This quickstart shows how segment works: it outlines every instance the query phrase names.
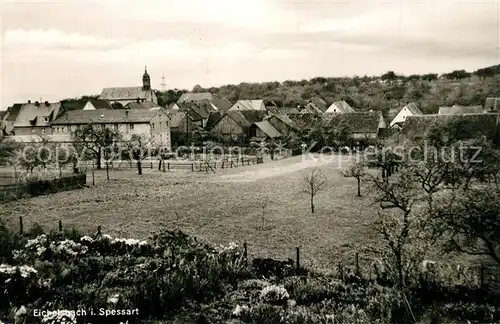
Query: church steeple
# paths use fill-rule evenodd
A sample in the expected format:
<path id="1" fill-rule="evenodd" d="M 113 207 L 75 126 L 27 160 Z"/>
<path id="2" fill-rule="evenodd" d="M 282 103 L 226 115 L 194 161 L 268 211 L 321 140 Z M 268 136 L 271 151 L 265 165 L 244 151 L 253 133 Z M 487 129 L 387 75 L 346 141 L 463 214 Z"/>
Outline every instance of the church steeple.
<path id="1" fill-rule="evenodd" d="M 151 88 L 150 76 L 149 75 L 147 71 L 147 66 L 145 66 L 145 71 L 142 78 L 143 86 L 143 90 L 150 90 Z"/>

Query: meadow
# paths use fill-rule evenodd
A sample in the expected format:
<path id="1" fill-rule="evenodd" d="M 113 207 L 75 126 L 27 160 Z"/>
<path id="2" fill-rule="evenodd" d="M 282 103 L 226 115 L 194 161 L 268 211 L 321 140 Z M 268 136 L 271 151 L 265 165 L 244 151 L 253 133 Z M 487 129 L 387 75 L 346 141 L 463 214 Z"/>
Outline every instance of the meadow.
<path id="1" fill-rule="evenodd" d="M 95 232 L 99 224 L 103 232 L 122 237 L 146 238 L 160 227 L 171 229 L 177 228 L 210 243 L 227 244 L 232 241 L 240 243 L 247 242 L 249 256 L 268 257 L 283 259 L 295 257 L 295 248 L 300 246 L 303 265 L 328 271 L 333 261 L 341 257 L 353 258 L 355 250 L 363 245 L 376 244 L 376 234 L 370 225 L 376 217 L 373 201 L 368 195 L 356 198 L 356 180 L 340 175 L 341 167 L 347 165 L 349 157 L 330 156 L 319 162 L 300 156 L 237 168 L 219 170 L 215 173 L 180 171 L 162 172 L 145 168 L 143 176 L 137 175 L 137 170 L 111 170 L 108 182 L 105 170 L 95 171 L 95 186 L 92 186 L 92 175 L 88 173 L 88 188 L 21 200 L 3 204 L 0 215 L 11 228 L 17 228 L 19 216 L 23 216 L 24 227 L 28 229 L 36 222 L 46 230 L 57 229 L 59 219 L 65 228 L 75 228 L 83 232 Z M 308 194 L 302 192 L 305 174 L 317 164 L 327 179 L 326 188 L 315 197 L 316 211 L 311 215 Z M 363 185 L 362 193 L 367 194 L 366 190 Z"/>

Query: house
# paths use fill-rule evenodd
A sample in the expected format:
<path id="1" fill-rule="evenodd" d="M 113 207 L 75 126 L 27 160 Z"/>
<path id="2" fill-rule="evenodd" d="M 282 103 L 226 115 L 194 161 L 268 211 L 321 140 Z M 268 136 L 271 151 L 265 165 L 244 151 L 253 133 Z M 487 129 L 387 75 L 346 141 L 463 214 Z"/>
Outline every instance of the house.
<path id="1" fill-rule="evenodd" d="M 147 72 L 147 68 L 146 68 L 142 78 L 142 86 L 130 87 L 124 87 L 104 88 L 99 98 L 100 99 L 107 100 L 111 105 L 115 106 L 122 107 L 131 102 L 142 101 L 151 101 L 158 104 L 157 97 L 154 91 L 151 87 L 151 83 L 149 74 Z"/>
<path id="2" fill-rule="evenodd" d="M 258 111 L 262 111 L 266 112 L 266 108 L 264 102 L 264 100 L 238 100 L 228 111 Z"/>
<path id="3" fill-rule="evenodd" d="M 296 123 L 287 115 L 282 114 L 279 114 L 275 115 L 271 115 L 267 120 L 278 132 L 286 136 L 298 130 L 298 127 Z"/>
<path id="4" fill-rule="evenodd" d="M 406 121 L 400 133 L 401 138 L 409 140 L 420 140 L 426 137 L 429 131 L 435 127 L 441 127 L 451 122 L 459 122 L 461 123 L 459 139 L 468 139 L 476 137 L 484 136 L 489 139 L 496 140 L 498 135 L 498 126 L 499 118 L 497 113 L 478 113 L 476 114 L 468 114 L 456 115 L 452 114 L 446 115 L 435 114 L 431 115 L 423 115 L 409 116 Z"/>
<path id="5" fill-rule="evenodd" d="M 481 106 L 479 105 L 473 106 L 466 106 L 454 105 L 451 107 L 439 107 L 439 111 L 438 114 L 441 115 L 454 115 L 471 114 L 475 114 L 482 113 L 486 110 Z"/>
<path id="6" fill-rule="evenodd" d="M 304 108 L 299 111 L 300 114 L 310 114 L 319 115 L 323 114 L 323 110 L 320 109 L 317 105 L 312 102 L 308 102 L 304 107 Z"/>
<path id="7" fill-rule="evenodd" d="M 348 128 L 352 138 L 355 139 L 374 139 L 378 138 L 379 132 L 382 129 L 387 127 L 382 114 L 380 111 L 370 111 L 368 112 L 360 112 L 332 113 L 324 114 L 324 125 L 330 127 L 339 127 L 340 125 L 344 125 Z"/>
<path id="8" fill-rule="evenodd" d="M 90 124 L 96 127 L 109 128 L 120 133 L 124 140 L 128 140 L 134 134 L 143 136 L 148 139 L 152 140 L 156 143 L 170 148 L 170 120 L 166 113 L 161 110 L 137 109 L 132 110 L 120 109 L 98 109 L 94 110 L 74 110 L 66 112 L 50 123 L 52 130 L 52 139 L 55 141 L 71 141 L 71 134 L 80 127 Z"/>
<path id="9" fill-rule="evenodd" d="M 228 99 L 224 98 L 219 98 L 215 97 L 210 100 L 209 101 L 213 107 L 218 108 L 215 110 L 222 111 L 228 111 L 232 106 L 233 105 Z"/>
<path id="10" fill-rule="evenodd" d="M 187 112 L 191 120 L 201 128 L 205 128 L 210 114 L 217 111 L 208 100 L 204 99 L 199 101 L 189 101 L 180 103 L 176 103 L 172 109 L 174 110 Z"/>
<path id="11" fill-rule="evenodd" d="M 332 103 L 325 112 L 326 113 L 351 113 L 356 111 L 346 102 L 344 101 L 338 101 L 333 103 Z"/>
<path id="12" fill-rule="evenodd" d="M 112 108 L 108 101 L 101 99 L 91 99 L 87 101 L 83 107 L 82 110 L 86 110 L 105 109 L 112 109 Z"/>
<path id="13" fill-rule="evenodd" d="M 249 136 L 251 140 L 257 141 L 261 141 L 269 139 L 275 139 L 281 137 L 282 135 L 279 131 L 274 128 L 273 125 L 266 120 L 262 121 L 253 123 L 249 128 Z"/>
<path id="14" fill-rule="evenodd" d="M 159 109 L 161 108 L 158 104 L 151 101 L 137 101 L 135 102 L 131 102 L 125 105 L 124 108 L 127 109 Z"/>
<path id="15" fill-rule="evenodd" d="M 256 110 L 229 110 L 217 121 L 216 121 L 211 129 L 213 136 L 221 138 L 237 140 L 238 138 L 250 136 L 249 129 L 254 123 L 262 121 L 266 115 L 266 111 Z"/>
<path id="16" fill-rule="evenodd" d="M 178 103 L 182 103 L 196 101 L 206 100 L 210 101 L 214 99 L 214 97 L 211 93 L 207 92 L 195 93 L 189 92 L 181 95 L 177 102 Z"/>
<path id="17" fill-rule="evenodd" d="M 328 110 L 328 105 L 326 101 L 320 97 L 316 96 L 315 96 L 308 101 L 308 104 L 312 104 L 314 107 L 314 109 L 322 112 L 326 112 L 327 108 Z"/>
<path id="18" fill-rule="evenodd" d="M 52 131 L 50 123 L 59 112 L 61 106 L 60 102 L 50 103 L 47 101 L 41 103 L 37 101 L 33 103 L 29 100 L 28 103 L 19 104 L 15 104 L 10 108 L 9 113 L 6 119 L 9 128 L 8 135 L 12 135 L 12 140 L 29 141 L 36 137 L 50 135 Z"/>
<path id="19" fill-rule="evenodd" d="M 412 103 L 408 103 L 407 105 L 403 107 L 391 121 L 389 125 L 390 128 L 394 127 L 398 127 L 400 128 L 405 121 L 408 116 L 423 115 L 419 108 L 418 108 L 416 104 Z"/>
<path id="20" fill-rule="evenodd" d="M 485 112 L 499 112 L 500 110 L 500 98 L 495 98 L 491 97 L 486 99 L 484 109 Z"/>

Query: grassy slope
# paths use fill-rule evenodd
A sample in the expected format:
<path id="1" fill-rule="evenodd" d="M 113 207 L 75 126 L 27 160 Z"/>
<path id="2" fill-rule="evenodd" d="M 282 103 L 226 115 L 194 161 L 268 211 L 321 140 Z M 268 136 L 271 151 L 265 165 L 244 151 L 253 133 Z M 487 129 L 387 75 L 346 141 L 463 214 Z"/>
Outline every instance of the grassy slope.
<path id="1" fill-rule="evenodd" d="M 102 225 L 103 232 L 126 237 L 145 237 L 159 226 L 174 227 L 178 213 L 180 218 L 179 226 L 188 233 L 215 243 L 227 243 L 231 241 L 247 241 L 250 255 L 261 256 L 271 256 L 279 258 L 294 257 L 296 245 L 302 247 L 302 260 L 315 266 L 326 267 L 328 261 L 351 249 L 352 245 L 371 242 L 372 233 L 368 225 L 375 215 L 369 197 L 355 198 L 356 186 L 354 179 L 345 179 L 338 174 L 338 167 L 335 162 L 321 167 L 328 179 L 328 188 L 316 197 L 316 214 L 310 214 L 307 194 L 300 193 L 305 170 L 296 170 L 301 161 L 301 156 L 288 159 L 236 169 L 220 170 L 214 176 L 201 173 L 178 172 L 164 173 L 148 170 L 141 178 L 132 171 L 122 171 L 111 174 L 112 181 L 105 183 L 105 170 L 97 174 L 97 187 L 34 198 L 7 204 L 0 210 L 0 217 L 4 217 L 10 225 L 17 228 L 18 216 L 24 216 L 25 229 L 36 222 L 48 229 L 56 228 L 58 220 L 62 220 L 65 227 L 74 226 L 83 231 L 95 231 L 97 225 Z M 252 179 L 252 175 L 259 175 L 260 179 L 253 182 L 240 182 L 227 176 L 240 173 L 247 179 Z M 260 229 L 264 209 L 265 229 Z M 266 173 L 278 176 L 270 178 L 262 178 Z M 283 173 L 289 167 L 291 172 Z"/>

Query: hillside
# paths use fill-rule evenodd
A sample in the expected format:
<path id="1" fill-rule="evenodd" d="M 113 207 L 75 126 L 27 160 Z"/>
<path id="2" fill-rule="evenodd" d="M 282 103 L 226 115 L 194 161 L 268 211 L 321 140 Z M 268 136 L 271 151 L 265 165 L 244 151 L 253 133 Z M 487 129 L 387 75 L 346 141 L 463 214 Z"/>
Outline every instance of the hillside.
<path id="1" fill-rule="evenodd" d="M 323 77 L 316 77 L 309 80 L 288 80 L 283 82 L 241 83 L 237 85 L 228 85 L 206 88 L 197 85 L 190 91 L 197 92 L 203 92 L 207 91 L 219 96 L 225 97 L 234 102 L 240 99 L 263 99 L 273 101 L 279 106 L 295 107 L 299 105 L 303 105 L 314 96 L 319 96 L 323 98 L 329 103 L 339 100 L 343 100 L 359 110 L 367 110 L 372 109 L 381 110 L 385 113 L 392 107 L 396 107 L 408 101 L 416 102 L 424 113 L 436 113 L 439 106 L 450 106 L 454 104 L 465 105 L 483 105 L 486 98 L 492 96 L 500 96 L 500 64 L 478 70 L 472 73 L 461 70 L 454 71 L 442 75 L 432 74 L 403 76 L 391 71 L 380 76 L 346 77 L 331 78 Z M 168 104 L 177 100 L 181 94 L 188 91 L 176 89 L 157 93 L 161 104 Z"/>

